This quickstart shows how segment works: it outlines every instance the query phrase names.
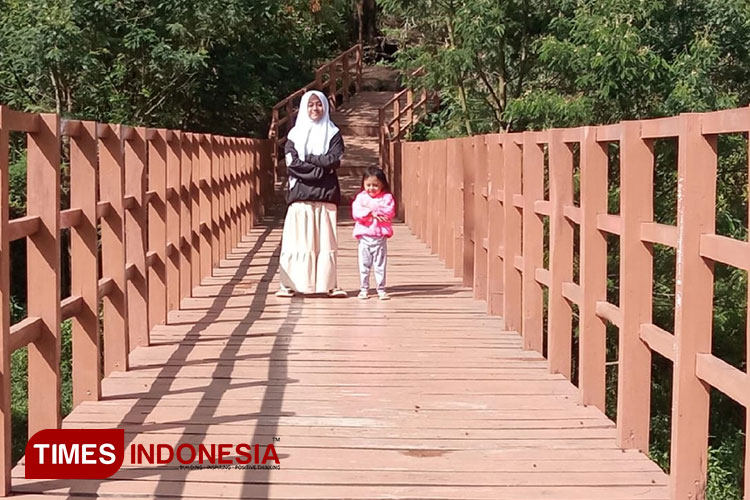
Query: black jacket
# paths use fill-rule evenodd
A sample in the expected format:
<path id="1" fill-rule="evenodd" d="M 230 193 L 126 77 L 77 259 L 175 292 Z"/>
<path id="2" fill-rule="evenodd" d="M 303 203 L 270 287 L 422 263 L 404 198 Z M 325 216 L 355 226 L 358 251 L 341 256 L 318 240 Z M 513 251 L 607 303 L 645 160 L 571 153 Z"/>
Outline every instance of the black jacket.
<path id="1" fill-rule="evenodd" d="M 308 155 L 304 160 L 300 159 L 292 141 L 287 139 L 285 146 L 285 156 L 287 160 L 287 170 L 292 186 L 287 189 L 286 200 L 288 204 L 298 201 L 319 201 L 339 204 L 341 196 L 338 178 L 336 170 L 340 165 L 340 161 L 344 151 L 344 143 L 340 131 L 330 140 L 329 149 L 324 155 Z M 291 180 L 296 178 L 296 182 Z"/>

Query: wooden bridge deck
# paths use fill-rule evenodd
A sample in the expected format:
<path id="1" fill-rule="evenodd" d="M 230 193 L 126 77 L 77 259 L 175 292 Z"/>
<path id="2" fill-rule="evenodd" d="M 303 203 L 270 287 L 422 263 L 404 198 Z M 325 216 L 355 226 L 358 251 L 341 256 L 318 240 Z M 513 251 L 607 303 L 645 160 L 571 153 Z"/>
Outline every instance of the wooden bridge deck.
<path id="1" fill-rule="evenodd" d="M 389 278 L 393 301 L 305 297 L 285 300 L 274 297 L 281 232 L 279 222 L 255 230 L 169 321 L 152 332 L 152 346 L 135 350 L 130 357 L 133 370 L 110 377 L 103 382 L 104 401 L 79 405 L 64 421 L 65 428 L 125 428 L 126 445 L 133 443 L 253 443 L 268 444 L 276 436 L 281 470 L 184 470 L 168 465 L 140 467 L 127 463 L 114 477 L 103 481 L 23 479 L 23 464 L 14 469 L 14 490 L 24 498 L 154 498 L 171 497 L 208 498 L 340 499 L 344 498 L 625 500 L 667 498 L 667 476 L 642 454 L 616 448 L 613 424 L 595 409 L 578 406 L 573 386 L 560 376 L 550 375 L 542 357 L 522 350 L 518 334 L 503 331 L 503 320 L 484 315 L 485 304 L 472 299 L 472 294 L 402 225 L 390 245 Z M 357 289 L 356 255 L 348 224 L 340 227 L 340 284 L 352 293 Z"/>

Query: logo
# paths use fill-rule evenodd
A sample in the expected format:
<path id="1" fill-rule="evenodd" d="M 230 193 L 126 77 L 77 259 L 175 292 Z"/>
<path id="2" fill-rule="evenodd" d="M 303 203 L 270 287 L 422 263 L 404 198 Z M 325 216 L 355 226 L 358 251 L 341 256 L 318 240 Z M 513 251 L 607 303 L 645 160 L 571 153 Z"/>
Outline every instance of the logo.
<path id="1" fill-rule="evenodd" d="M 30 479 L 103 479 L 109 477 L 119 470 L 123 462 L 124 454 L 124 429 L 47 429 L 36 433 L 28 442 L 25 449 L 25 478 Z"/>
<path id="2" fill-rule="evenodd" d="M 48 429 L 36 433 L 26 445 L 25 478 L 30 479 L 105 479 L 116 473 L 123 464 L 125 454 L 124 429 Z M 129 444 L 129 465 L 177 466 L 181 469 L 280 469 L 280 460 L 273 444 L 264 445 L 243 443 L 237 444 L 198 444 L 182 443 L 178 445 L 154 443 L 146 444 Z"/>
<path id="3" fill-rule="evenodd" d="M 183 443 L 176 446 L 165 444 L 151 444 L 147 445 L 137 444 L 131 444 L 129 448 L 130 462 L 135 465 L 173 464 L 178 461 L 181 468 L 261 469 L 279 469 L 280 460 L 273 444 L 264 445 L 243 443 L 237 444 L 224 443 L 220 444 L 203 444 L 195 445 L 188 443 Z"/>

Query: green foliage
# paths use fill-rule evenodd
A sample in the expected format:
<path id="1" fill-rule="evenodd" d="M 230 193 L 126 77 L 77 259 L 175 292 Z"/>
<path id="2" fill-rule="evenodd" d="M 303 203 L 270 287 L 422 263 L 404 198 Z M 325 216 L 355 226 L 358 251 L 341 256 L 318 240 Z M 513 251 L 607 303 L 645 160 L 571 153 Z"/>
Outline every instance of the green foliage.
<path id="1" fill-rule="evenodd" d="M 265 132 L 270 107 L 281 98 L 310 80 L 314 65 L 348 43 L 352 3 L 344 0 L 324 0 L 319 11 L 311 12 L 309 0 L 173 0 L 168 2 L 96 0 L 42 0 L 38 1 L 0 0 L 0 101 L 18 109 L 56 111 L 65 115 L 104 121 L 240 134 Z"/>

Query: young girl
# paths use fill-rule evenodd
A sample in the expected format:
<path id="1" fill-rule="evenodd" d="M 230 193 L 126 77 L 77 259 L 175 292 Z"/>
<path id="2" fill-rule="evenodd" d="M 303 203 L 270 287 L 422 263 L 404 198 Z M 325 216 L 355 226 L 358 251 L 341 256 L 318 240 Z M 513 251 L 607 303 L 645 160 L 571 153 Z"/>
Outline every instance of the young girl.
<path id="1" fill-rule="evenodd" d="M 357 298 L 364 299 L 368 298 L 370 270 L 373 266 L 377 283 L 377 294 L 382 301 L 390 298 L 385 289 L 386 279 L 387 239 L 393 235 L 392 220 L 395 214 L 395 201 L 390 191 L 390 187 L 385 174 L 380 168 L 370 167 L 365 170 L 362 181 L 362 190 L 356 197 L 352 206 L 352 215 L 355 222 L 353 236 L 359 240 L 359 266 L 361 278 L 361 290 Z"/>

